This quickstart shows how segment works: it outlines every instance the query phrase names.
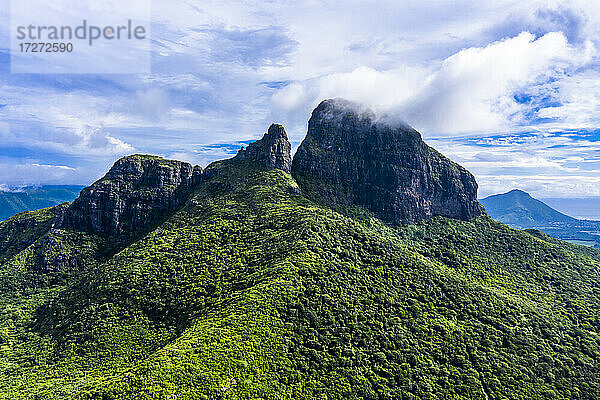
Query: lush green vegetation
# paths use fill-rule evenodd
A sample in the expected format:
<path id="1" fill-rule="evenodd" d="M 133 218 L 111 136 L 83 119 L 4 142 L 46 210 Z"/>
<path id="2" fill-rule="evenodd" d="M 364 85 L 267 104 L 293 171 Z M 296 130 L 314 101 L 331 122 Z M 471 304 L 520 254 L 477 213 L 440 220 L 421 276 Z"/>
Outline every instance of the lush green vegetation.
<path id="1" fill-rule="evenodd" d="M 170 216 L 154 230 L 120 243 L 75 231 L 22 228 L 21 237 L 36 236 L 36 241 L 5 240 L 7 225 L 0 225 L 0 399 L 80 398 L 85 399 L 279 399 L 286 398 L 329 399 L 591 399 L 600 398 L 600 252 L 560 242 L 537 231 L 519 232 L 484 217 L 468 222 L 439 218 L 412 226 L 391 228 L 361 209 L 331 209 L 300 196 L 295 181 L 282 171 L 261 171 L 247 162 L 225 161 L 208 168 L 209 180 L 202 183 L 181 210 Z M 48 211 L 40 211 L 35 217 L 48 222 Z"/>

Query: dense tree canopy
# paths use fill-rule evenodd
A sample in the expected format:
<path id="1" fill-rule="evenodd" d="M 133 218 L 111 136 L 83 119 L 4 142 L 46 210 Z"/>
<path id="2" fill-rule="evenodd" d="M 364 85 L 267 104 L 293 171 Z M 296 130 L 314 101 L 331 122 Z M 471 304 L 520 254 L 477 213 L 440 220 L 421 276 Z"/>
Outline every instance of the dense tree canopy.
<path id="1" fill-rule="evenodd" d="M 410 226 L 389 227 L 361 208 L 332 209 L 303 198 L 291 176 L 281 170 L 263 171 L 243 162 L 222 162 L 211 179 L 201 183 L 182 209 L 167 216 L 158 228 L 123 241 L 49 226 L 54 213 L 48 210 L 19 215 L 0 224 L 0 399 L 90 398 L 95 399 L 139 398 L 262 399 L 591 399 L 600 398 L 600 252 L 558 241 L 536 231 L 516 231 L 483 216 L 469 222 L 438 218 Z M 31 217 L 37 224 L 17 223 Z"/>

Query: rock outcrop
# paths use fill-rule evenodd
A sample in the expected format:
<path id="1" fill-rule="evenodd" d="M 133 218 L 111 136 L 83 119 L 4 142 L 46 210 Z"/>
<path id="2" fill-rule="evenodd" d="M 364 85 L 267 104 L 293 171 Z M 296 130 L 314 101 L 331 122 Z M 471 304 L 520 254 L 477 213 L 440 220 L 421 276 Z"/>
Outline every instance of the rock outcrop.
<path id="1" fill-rule="evenodd" d="M 360 205 L 372 210 L 377 217 L 394 224 L 409 223 L 439 215 L 466 220 L 485 212 L 476 199 L 477 185 L 471 173 L 425 144 L 418 132 L 406 125 L 395 126 L 379 121 L 373 112 L 346 101 L 337 99 L 324 101 L 315 109 L 309 122 L 308 133 L 292 162 L 291 145 L 282 125 L 272 124 L 262 138 L 241 149 L 233 159 L 211 164 L 204 175 L 201 168 L 180 161 L 166 160 L 155 156 L 135 155 L 119 159 L 104 177 L 82 191 L 80 195 L 57 220 L 53 226 L 111 235 L 139 232 L 159 220 L 167 212 L 180 208 L 193 188 L 200 180 L 207 181 L 219 174 L 222 166 L 241 161 L 251 161 L 268 170 L 280 169 L 293 175 L 305 195 L 334 205 Z"/>
<path id="2" fill-rule="evenodd" d="M 118 234 L 135 232 L 143 229 L 169 211 L 180 207 L 193 187 L 198 182 L 202 172 L 200 167 L 179 161 L 169 160 L 154 156 L 140 155 L 133 155 L 119 159 L 104 177 L 82 191 L 79 197 L 69 206 L 58 225 L 63 228 L 67 227 L 85 231 L 103 234 Z"/>
<path id="3" fill-rule="evenodd" d="M 263 138 L 255 142 L 250 143 L 247 148 L 241 148 L 235 158 L 239 159 L 255 161 L 264 166 L 269 170 L 276 169 L 280 169 L 289 173 L 291 172 L 292 159 L 291 154 L 291 145 L 289 141 L 285 130 L 282 125 L 272 124 L 264 135 Z"/>
<path id="4" fill-rule="evenodd" d="M 308 132 L 293 159 L 292 174 L 305 194 L 317 200 L 336 205 L 359 205 L 370 209 L 378 217 L 389 223 L 396 224 L 411 223 L 436 216 L 443 216 L 466 220 L 485 212 L 477 200 L 477 184 L 472 174 L 424 143 L 418 131 L 404 124 L 393 125 L 378 120 L 373 112 L 345 100 L 335 99 L 323 101 L 313 112 L 309 123 Z"/>

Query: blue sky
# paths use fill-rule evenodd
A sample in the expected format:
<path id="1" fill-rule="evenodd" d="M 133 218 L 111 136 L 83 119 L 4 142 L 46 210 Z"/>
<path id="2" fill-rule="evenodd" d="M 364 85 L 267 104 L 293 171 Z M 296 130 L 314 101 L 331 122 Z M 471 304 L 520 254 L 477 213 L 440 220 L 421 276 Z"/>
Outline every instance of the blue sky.
<path id="1" fill-rule="evenodd" d="M 87 184 L 100 177 L 118 157 L 133 153 L 151 153 L 204 165 L 229 156 L 242 144 L 260 137 L 272 121 L 284 124 L 295 147 L 304 138 L 309 113 L 323 98 L 342 97 L 363 103 L 411 124 L 422 133 L 427 142 L 477 175 L 481 196 L 521 187 L 538 197 L 600 197 L 600 6 L 590 1 L 355 1 L 336 2 L 275 0 L 267 1 L 173 1 L 152 3 L 152 74 L 16 74 L 10 72 L 8 6 L 0 11 L 0 124 L 0 187 L 34 184 Z"/>

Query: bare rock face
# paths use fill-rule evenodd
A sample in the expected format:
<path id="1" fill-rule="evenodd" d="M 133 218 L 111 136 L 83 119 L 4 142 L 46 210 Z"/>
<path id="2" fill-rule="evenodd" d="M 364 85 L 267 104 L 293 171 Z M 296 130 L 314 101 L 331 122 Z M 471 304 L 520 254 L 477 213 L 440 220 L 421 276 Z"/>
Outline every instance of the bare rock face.
<path id="1" fill-rule="evenodd" d="M 250 143 L 246 149 L 241 149 L 235 157 L 237 159 L 244 159 L 256 161 L 264 166 L 269 170 L 276 169 L 280 169 L 286 172 L 290 173 L 292 164 L 291 151 L 291 146 L 284 128 L 282 125 L 272 124 L 264 135 L 263 138 L 255 142 Z"/>
<path id="2" fill-rule="evenodd" d="M 424 143 L 418 131 L 404 124 L 392 125 L 378 120 L 373 112 L 345 100 L 324 100 L 313 112 L 309 123 L 308 132 L 293 159 L 292 174 L 305 194 L 323 202 L 335 205 L 359 205 L 368 208 L 384 221 L 394 224 L 404 224 L 439 216 L 468 220 L 485 212 L 477 200 L 477 184 L 472 174 Z"/>
<path id="3" fill-rule="evenodd" d="M 164 213 L 180 207 L 193 187 L 198 182 L 202 172 L 201 168 L 184 162 L 163 159 L 155 156 L 133 155 L 118 160 L 104 177 L 82 191 L 79 198 L 72 203 L 65 213 L 59 226 L 103 234 L 119 234 L 139 231 L 161 217 Z"/>

